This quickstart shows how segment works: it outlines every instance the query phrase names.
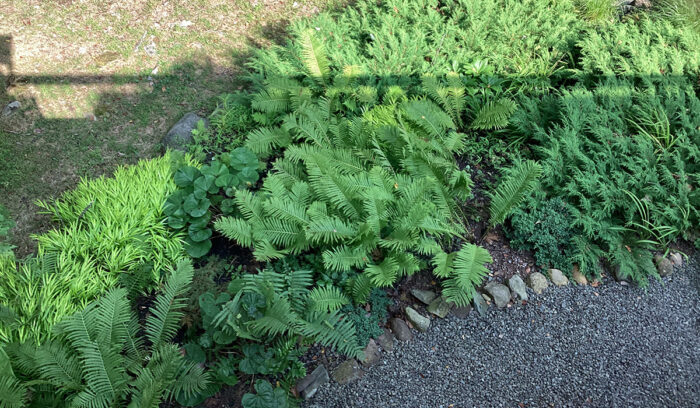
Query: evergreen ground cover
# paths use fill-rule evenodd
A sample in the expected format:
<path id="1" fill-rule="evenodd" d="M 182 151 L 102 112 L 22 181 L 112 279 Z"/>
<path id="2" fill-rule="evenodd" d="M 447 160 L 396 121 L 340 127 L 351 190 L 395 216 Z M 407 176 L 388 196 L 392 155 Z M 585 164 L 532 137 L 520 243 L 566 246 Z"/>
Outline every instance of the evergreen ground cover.
<path id="1" fill-rule="evenodd" d="M 675 240 L 696 240 L 700 221 L 700 98 L 700 33 L 692 19 L 677 17 L 676 6 L 628 13 L 593 2 L 488 0 L 423 1 L 391 0 L 382 2 L 362 1 L 343 11 L 294 23 L 290 43 L 258 50 L 247 64 L 251 91 L 223 96 L 211 116 L 212 128 L 199 127 L 190 154 L 144 162 L 136 167 L 158 182 L 139 182 L 136 176 L 86 182 L 55 205 L 44 205 L 64 224 L 40 237 L 37 258 L 19 262 L 5 250 L 1 272 L 5 275 L 2 323 L 7 374 L 0 377 L 0 391 L 15 398 L 1 407 L 45 403 L 38 396 L 51 394 L 101 407 L 120 400 L 133 406 L 155 406 L 166 398 L 191 407 L 229 386 L 255 381 L 255 392 L 242 396 L 243 407 L 294 405 L 290 389 L 306 372 L 298 358 L 305 346 L 317 343 L 359 359 L 369 336 L 376 336 L 385 301 L 381 293 L 409 275 L 428 270 L 441 282 L 443 298 L 458 305 L 470 304 L 493 258 L 480 244 L 480 238 L 504 227 L 514 244 L 534 250 L 539 268 L 557 267 L 570 274 L 574 265 L 592 280 L 605 270 L 643 286 L 657 275 L 652 253 L 666 251 Z M 97 275 L 100 286 L 66 309 L 55 296 L 42 296 L 40 306 L 25 307 L 14 293 L 48 290 L 55 278 L 73 286 Z M 145 319 L 146 341 L 134 346 L 125 321 L 94 317 L 151 298 L 159 285 L 164 287 Z M 187 303 L 167 272 L 185 253 L 195 258 L 202 276 Z M 250 260 L 227 268 L 206 259 L 216 242 Z M 173 365 L 162 365 L 159 356 L 180 341 L 185 357 Z M 485 198 L 483 228 L 473 227 L 475 197 Z M 100 321 L 100 330 L 83 332 L 74 324 L 80 320 Z M 186 384 L 181 376 L 192 371 L 194 362 L 207 368 Z M 133 356 L 140 352 L 151 353 L 151 364 Z M 119 358 L 130 361 L 125 373 L 118 365 Z M 87 365 L 84 373 L 73 368 L 77 360 Z M 30 330 L 38 347 L 21 334 Z M 109 386 L 109 400 L 96 396 Z M 362 309 L 369 301 L 371 314 L 363 316 Z M 178 332 L 180 318 L 188 327 Z"/>

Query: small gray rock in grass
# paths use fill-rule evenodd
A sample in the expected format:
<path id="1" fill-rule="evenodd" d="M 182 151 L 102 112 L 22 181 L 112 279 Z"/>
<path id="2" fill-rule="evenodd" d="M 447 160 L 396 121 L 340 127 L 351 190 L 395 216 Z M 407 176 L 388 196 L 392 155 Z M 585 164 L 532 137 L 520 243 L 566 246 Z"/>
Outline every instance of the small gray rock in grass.
<path id="1" fill-rule="evenodd" d="M 537 295 L 542 294 L 545 289 L 549 286 L 549 284 L 545 276 L 538 272 L 533 272 L 528 276 L 527 280 L 530 287 Z"/>
<path id="2" fill-rule="evenodd" d="M 319 365 L 313 372 L 305 377 L 297 383 L 296 389 L 300 396 L 305 399 L 311 398 L 317 391 L 319 387 L 329 381 L 329 375 L 324 365 Z"/>
<path id="3" fill-rule="evenodd" d="M 673 263 L 668 259 L 657 255 L 655 258 L 657 268 L 659 275 L 663 277 L 672 274 L 673 270 Z"/>
<path id="4" fill-rule="evenodd" d="M 1 116 L 6 117 L 11 115 L 17 111 L 21 106 L 21 103 L 18 101 L 13 101 L 8 104 L 3 108 Z"/>
<path id="5" fill-rule="evenodd" d="M 361 362 L 363 366 L 367 367 L 372 365 L 376 363 L 381 357 L 381 355 L 377 344 L 374 339 L 370 339 L 364 351 L 364 357 Z"/>
<path id="6" fill-rule="evenodd" d="M 416 298 L 420 301 L 426 305 L 429 305 L 436 297 L 436 296 L 435 292 L 428 290 L 415 289 L 411 289 L 410 293 Z"/>
<path id="7" fill-rule="evenodd" d="M 168 132 L 162 141 L 164 149 L 187 151 L 188 146 L 194 142 L 194 138 L 192 131 L 196 129 L 200 120 L 204 120 L 205 127 L 208 127 L 209 124 L 207 119 L 202 118 L 193 112 L 189 112 L 182 117 Z"/>
<path id="8" fill-rule="evenodd" d="M 511 291 L 516 294 L 519 299 L 524 300 L 528 300 L 527 289 L 525 283 L 519 275 L 513 275 L 508 281 L 508 285 Z"/>
<path id="9" fill-rule="evenodd" d="M 564 275 L 562 271 L 557 269 L 549 269 L 548 273 L 549 271 L 550 278 L 554 285 L 559 286 L 565 286 L 569 284 L 569 282 L 568 278 Z"/>
<path id="10" fill-rule="evenodd" d="M 497 307 L 502 308 L 506 307 L 510 301 L 511 297 L 511 293 L 508 287 L 504 285 L 495 282 L 491 282 L 485 286 L 485 290 L 489 292 L 495 303 Z"/>
<path id="11" fill-rule="evenodd" d="M 473 301 L 474 309 L 478 312 L 481 317 L 485 316 L 488 308 L 488 305 L 482 296 L 481 296 L 477 291 L 473 297 Z"/>
<path id="12" fill-rule="evenodd" d="M 418 331 L 425 332 L 429 328 L 430 324 L 430 319 L 422 315 L 412 308 L 407 306 L 405 309 L 406 317 Z"/>
<path id="13" fill-rule="evenodd" d="M 395 337 L 389 329 L 385 328 L 383 330 L 383 334 L 379 336 L 376 340 L 379 345 L 383 350 L 388 351 L 392 351 L 394 347 Z M 405 328 L 408 329 L 408 327 Z"/>
<path id="14" fill-rule="evenodd" d="M 362 377 L 364 373 L 361 369 L 358 363 L 355 359 L 348 359 L 342 363 L 332 372 L 332 376 L 333 380 L 340 384 L 346 384 L 356 380 Z"/>
<path id="15" fill-rule="evenodd" d="M 392 331 L 396 337 L 400 341 L 410 341 L 413 336 L 408 326 L 405 321 L 399 318 L 392 318 L 390 322 L 390 326 Z"/>
<path id="16" fill-rule="evenodd" d="M 428 306 L 427 311 L 441 318 L 445 318 L 448 314 L 451 308 L 450 304 L 441 296 L 431 302 Z"/>

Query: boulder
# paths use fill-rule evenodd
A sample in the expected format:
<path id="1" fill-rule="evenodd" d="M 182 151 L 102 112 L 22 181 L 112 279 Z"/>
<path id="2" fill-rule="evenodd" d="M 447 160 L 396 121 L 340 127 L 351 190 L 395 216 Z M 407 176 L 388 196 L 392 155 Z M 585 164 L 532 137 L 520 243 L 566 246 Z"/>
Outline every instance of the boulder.
<path id="1" fill-rule="evenodd" d="M 669 258 L 673 264 L 673 265 L 678 266 L 682 266 L 683 262 L 683 259 L 680 253 L 674 252 L 669 255 Z"/>
<path id="2" fill-rule="evenodd" d="M 545 276 L 538 272 L 533 272 L 528 276 L 527 280 L 530 287 L 537 295 L 542 294 L 544 290 L 548 287 L 549 284 Z"/>
<path id="3" fill-rule="evenodd" d="M 419 331 L 424 332 L 429 328 L 430 324 L 430 319 L 422 315 L 412 308 L 410 307 L 406 307 L 405 310 L 407 320 Z"/>
<path id="4" fill-rule="evenodd" d="M 472 306 L 470 305 L 459 307 L 453 304 L 452 305 L 451 312 L 450 312 L 452 316 L 462 319 L 466 318 L 471 311 L 472 310 Z"/>
<path id="5" fill-rule="evenodd" d="M 329 381 L 329 375 L 324 365 L 319 365 L 312 373 L 300 380 L 296 387 L 297 392 L 302 398 L 307 399 L 311 398 L 317 391 L 319 387 Z"/>
<path id="6" fill-rule="evenodd" d="M 662 257 L 657 255 L 655 258 L 657 268 L 659 275 L 663 277 L 669 275 L 673 273 L 673 263 L 667 258 Z"/>
<path id="7" fill-rule="evenodd" d="M 383 350 L 388 351 L 392 351 L 394 347 L 395 337 L 389 329 L 385 328 L 383 330 L 383 334 L 378 337 L 376 341 Z M 408 327 L 405 328 L 408 329 Z M 410 330 L 409 333 L 410 335 Z"/>
<path id="8" fill-rule="evenodd" d="M 559 286 L 565 286 L 569 284 L 569 282 L 568 278 L 564 275 L 562 271 L 557 269 L 549 269 L 548 272 L 551 280 L 554 285 Z"/>
<path id="9" fill-rule="evenodd" d="M 206 128 L 209 124 L 207 119 L 202 118 L 193 112 L 189 112 L 182 117 L 168 132 L 162 140 L 162 144 L 165 149 L 187 151 L 188 145 L 192 144 L 195 140 L 191 131 L 197 129 L 197 125 L 200 120 L 204 121 Z"/>
<path id="10" fill-rule="evenodd" d="M 435 292 L 428 290 L 415 289 L 411 289 L 410 292 L 414 297 L 426 305 L 429 305 L 436 297 L 436 296 Z"/>
<path id="11" fill-rule="evenodd" d="M 333 380 L 340 384 L 346 384 L 356 380 L 362 377 L 364 373 L 361 369 L 357 361 L 353 359 L 348 359 L 342 363 L 332 372 L 332 376 Z"/>
<path id="12" fill-rule="evenodd" d="M 445 318 L 449 312 L 451 308 L 450 304 L 441 296 L 432 301 L 427 307 L 427 311 L 441 318 Z"/>
<path id="13" fill-rule="evenodd" d="M 374 339 L 370 339 L 364 351 L 364 357 L 361 362 L 363 366 L 367 367 L 372 365 L 376 363 L 381 357 L 380 351 L 378 346 Z"/>
<path id="14" fill-rule="evenodd" d="M 494 302 L 498 308 L 503 308 L 507 306 L 511 298 L 511 294 L 509 288 L 502 284 L 491 282 L 486 285 L 484 289 L 489 293 L 494 300 Z"/>
<path id="15" fill-rule="evenodd" d="M 513 275 L 508 281 L 508 285 L 510 289 L 519 299 L 524 300 L 528 300 L 527 289 L 525 283 L 519 275 Z"/>
<path id="16" fill-rule="evenodd" d="M 410 341 L 412 338 L 412 334 L 408 326 L 405 321 L 399 318 L 392 318 L 390 321 L 390 326 L 393 333 L 399 341 Z"/>
<path id="17" fill-rule="evenodd" d="M 481 317 L 485 316 L 488 308 L 488 305 L 481 295 L 480 295 L 477 291 L 473 297 L 473 301 L 474 309 L 478 312 Z"/>

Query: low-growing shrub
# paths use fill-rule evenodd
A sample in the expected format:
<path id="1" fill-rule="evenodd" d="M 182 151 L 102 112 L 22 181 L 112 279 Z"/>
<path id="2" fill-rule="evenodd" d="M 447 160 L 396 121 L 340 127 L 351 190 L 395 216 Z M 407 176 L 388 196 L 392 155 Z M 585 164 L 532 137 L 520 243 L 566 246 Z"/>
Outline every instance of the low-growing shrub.
<path id="1" fill-rule="evenodd" d="M 610 265 L 619 270 L 620 275 L 645 285 L 648 276 L 657 276 L 648 248 L 662 248 L 677 237 L 688 237 L 689 232 L 697 229 L 700 213 L 699 173 L 700 141 L 700 103 L 692 84 L 682 78 L 658 78 L 653 85 L 636 84 L 631 80 L 607 78 L 591 90 L 579 85 L 562 93 L 557 121 L 546 130 L 538 127 L 530 139 L 535 155 L 543 166 L 542 186 L 548 197 L 559 197 L 568 203 L 574 226 L 582 234 L 573 241 L 574 253 L 572 261 L 578 263 L 583 273 L 594 275 L 598 273 L 598 258 L 603 255 Z M 674 143 L 657 143 L 662 137 L 651 137 L 661 130 L 672 137 Z M 663 122 L 648 123 L 649 115 L 640 116 L 640 112 L 658 112 L 653 118 L 663 118 Z M 515 121 L 524 120 L 516 114 Z"/>
<path id="2" fill-rule="evenodd" d="M 379 2 L 368 0 L 362 0 L 338 13 L 323 13 L 312 19 L 299 21 L 292 26 L 297 36 L 312 28 L 328 51 L 329 59 L 340 67 L 357 66 L 364 71 L 383 78 L 400 77 L 404 85 L 418 80 L 422 74 L 430 73 L 441 76 L 451 71 L 467 76 L 473 68 L 473 62 L 487 60 L 496 67 L 496 75 L 512 77 L 516 81 L 538 86 L 548 86 L 550 76 L 565 68 L 573 66 L 572 52 L 582 23 L 571 0 L 525 0 L 390 0 Z M 257 51 L 249 66 L 259 80 L 273 76 L 295 77 L 305 72 L 303 64 L 303 46 L 293 41 L 285 46 L 275 46 Z"/>
<path id="3" fill-rule="evenodd" d="M 0 266 L 0 301 L 10 313 L 13 318 L 0 323 L 0 340 L 4 342 L 19 341 L 43 341 L 49 337 L 49 329 L 63 317 L 78 310 L 118 283 L 121 274 L 134 275 L 141 272 L 145 264 L 150 265 L 150 277 L 147 283 L 151 286 L 160 279 L 160 272 L 184 256 L 182 233 L 171 231 L 164 223 L 163 203 L 176 187 L 172 181 L 171 158 L 167 156 L 118 169 L 112 178 L 101 177 L 95 180 L 83 180 L 76 189 L 68 192 L 51 204 L 43 202 L 39 204 L 60 223 L 58 228 L 36 237 L 38 244 L 38 255 L 23 262 L 8 258 Z"/>
<path id="4" fill-rule="evenodd" d="M 572 241 L 577 234 L 572 226 L 573 220 L 569 206 L 559 198 L 541 200 L 533 199 L 529 200 L 528 205 L 515 211 L 511 218 L 510 226 L 507 230 L 511 245 L 515 248 L 532 250 L 537 264 L 543 268 L 556 268 L 568 274 L 572 271 L 573 249 Z"/>
<path id="5" fill-rule="evenodd" d="M 346 305 L 340 310 L 345 314 L 345 318 L 352 322 L 357 331 L 357 340 L 360 347 L 365 348 L 370 339 L 379 337 L 383 333 L 382 326 L 386 321 L 388 312 L 387 308 L 391 303 L 391 301 L 383 290 L 375 288 L 370 294 L 368 298 L 367 304 L 370 308 L 369 312 L 362 305 Z"/>

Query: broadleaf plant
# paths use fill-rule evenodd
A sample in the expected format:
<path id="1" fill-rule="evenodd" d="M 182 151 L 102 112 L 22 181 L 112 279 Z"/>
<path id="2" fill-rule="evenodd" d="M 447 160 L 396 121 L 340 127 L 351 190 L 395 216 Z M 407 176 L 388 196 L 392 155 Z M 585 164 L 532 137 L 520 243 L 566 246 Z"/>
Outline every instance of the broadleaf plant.
<path id="1" fill-rule="evenodd" d="M 235 211 L 234 203 L 232 199 L 237 189 L 252 186 L 258 179 L 258 171 L 259 163 L 255 154 L 244 146 L 216 156 L 210 163 L 197 167 L 190 165 L 179 168 L 174 175 L 174 181 L 178 188 L 175 192 L 168 197 L 164 206 L 164 212 L 167 216 L 167 222 L 170 227 L 177 230 L 185 229 L 187 233 L 185 240 L 185 250 L 192 258 L 199 258 L 207 254 L 213 245 L 211 239 L 213 231 L 208 227 L 214 213 L 231 214 Z"/>

